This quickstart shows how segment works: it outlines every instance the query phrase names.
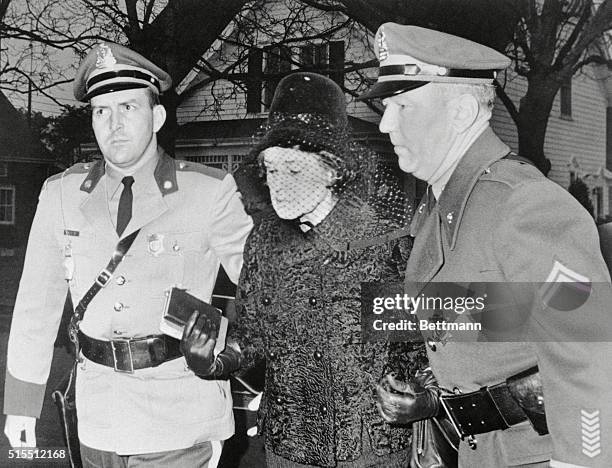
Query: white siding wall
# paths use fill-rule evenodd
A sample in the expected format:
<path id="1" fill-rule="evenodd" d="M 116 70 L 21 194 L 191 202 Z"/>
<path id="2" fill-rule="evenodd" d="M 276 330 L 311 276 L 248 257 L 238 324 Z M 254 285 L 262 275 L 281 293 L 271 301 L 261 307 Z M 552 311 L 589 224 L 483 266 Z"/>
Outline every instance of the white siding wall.
<path id="1" fill-rule="evenodd" d="M 577 160 L 583 173 L 593 173 L 603 165 L 605 168 L 606 142 L 606 98 L 599 82 L 591 78 L 589 71 L 574 77 L 572 84 L 572 119 L 568 120 L 560 116 L 560 96 L 556 97 L 549 119 L 545 144 L 545 154 L 551 161 L 552 166 L 548 177 L 566 188 L 570 185 L 568 163 L 573 156 Z M 492 126 L 500 136 L 513 150 L 517 150 L 518 140 L 515 126 L 503 104 L 498 99 L 492 122 Z M 527 83 L 524 78 L 516 76 L 508 80 L 506 91 L 516 105 L 526 90 Z"/>

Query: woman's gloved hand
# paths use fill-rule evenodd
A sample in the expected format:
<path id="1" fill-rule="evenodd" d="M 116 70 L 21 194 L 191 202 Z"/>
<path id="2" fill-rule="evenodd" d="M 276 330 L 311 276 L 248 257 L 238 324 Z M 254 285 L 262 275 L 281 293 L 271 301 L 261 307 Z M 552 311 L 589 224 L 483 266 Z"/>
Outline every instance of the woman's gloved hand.
<path id="1" fill-rule="evenodd" d="M 214 349 L 216 345 L 217 334 L 212 322 L 205 316 L 194 310 L 184 329 L 180 345 L 180 349 L 185 357 L 188 367 L 197 375 L 202 378 L 213 379 L 221 379 L 229 377 L 229 374 L 240 367 L 241 354 L 238 345 L 228 341 L 225 348 L 218 356 L 214 357 Z"/>
<path id="2" fill-rule="evenodd" d="M 377 405 L 380 413 L 385 420 L 390 423 L 407 424 L 416 421 L 430 418 L 437 415 L 440 408 L 439 397 L 439 391 L 436 380 L 430 368 L 417 371 L 413 380 L 409 382 L 403 382 L 395 379 L 392 374 L 388 374 L 383 377 L 377 386 Z"/>

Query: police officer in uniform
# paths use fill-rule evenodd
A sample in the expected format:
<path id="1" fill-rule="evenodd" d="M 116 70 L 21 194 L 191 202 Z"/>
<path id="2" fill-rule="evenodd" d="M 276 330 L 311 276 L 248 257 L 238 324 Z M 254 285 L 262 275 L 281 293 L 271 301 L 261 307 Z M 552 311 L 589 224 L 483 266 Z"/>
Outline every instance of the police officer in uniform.
<path id="1" fill-rule="evenodd" d="M 464 438 L 459 450 L 460 467 L 532 466 L 612 466 L 612 386 L 611 345 L 610 277 L 600 252 L 596 227 L 591 217 L 564 189 L 543 176 L 535 167 L 513 154 L 488 126 L 495 96 L 492 84 L 497 72 L 509 66 L 509 59 L 492 49 L 458 37 L 418 27 L 386 23 L 378 29 L 375 45 L 380 64 L 378 81 L 362 98 L 382 98 L 385 109 L 379 130 L 389 134 L 401 168 L 429 184 L 426 196 L 418 209 L 412 226 L 415 242 L 406 270 L 406 293 L 415 296 L 428 288 L 440 282 L 501 284 L 503 292 L 524 283 L 526 294 L 517 298 L 523 306 L 497 318 L 510 327 L 480 331 L 470 340 L 453 339 L 453 334 L 425 331 L 429 360 L 442 392 L 443 408 L 436 390 L 388 378 L 377 389 L 380 412 L 390 421 L 407 423 L 448 412 Z M 511 336 L 503 333 L 515 328 L 527 334 Z M 489 331 L 501 332 L 505 339 L 493 340 Z M 470 321 L 470 313 L 464 313 L 457 320 Z M 481 315 L 490 319 L 492 307 Z M 419 308 L 418 317 L 428 316 Z"/>
<path id="2" fill-rule="evenodd" d="M 202 467 L 215 466 L 223 441 L 233 435 L 234 425 L 228 381 L 215 379 L 214 369 L 206 380 L 195 375 L 181 354 L 179 341 L 161 334 L 159 327 L 167 289 L 179 284 L 201 299 L 209 301 L 220 263 L 233 281 L 237 280 L 242 263 L 243 245 L 253 223 L 245 212 L 231 175 L 194 163 L 171 159 L 157 143 L 156 135 L 166 119 L 165 108 L 159 104 L 159 95 L 172 86 L 168 74 L 137 53 L 119 45 L 101 43 L 92 50 L 80 66 L 73 86 L 76 99 L 92 104 L 92 126 L 104 159 L 93 163 L 78 164 L 45 181 L 31 231 L 9 339 L 4 409 L 7 416 L 5 432 L 12 446 L 22 445 L 21 434 L 25 431 L 25 446 L 35 446 L 35 421 L 39 416 L 67 287 L 76 305 L 96 279 L 104 286 L 90 303 L 80 324 L 79 336 L 83 359 L 77 368 L 76 397 L 82 458 L 85 466 L 127 466 Z M 101 273 L 120 240 L 139 230 L 134 242 L 110 279 Z"/>

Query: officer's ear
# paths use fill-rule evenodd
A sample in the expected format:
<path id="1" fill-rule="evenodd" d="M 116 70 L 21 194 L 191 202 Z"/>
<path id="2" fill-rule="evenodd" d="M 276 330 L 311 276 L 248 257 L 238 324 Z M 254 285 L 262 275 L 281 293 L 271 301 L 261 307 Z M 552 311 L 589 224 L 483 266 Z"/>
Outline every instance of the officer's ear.
<path id="1" fill-rule="evenodd" d="M 153 130 L 156 134 L 159 131 L 165 122 L 167 114 L 164 106 L 160 104 L 156 104 L 153 108 Z"/>
<path id="2" fill-rule="evenodd" d="M 475 96 L 471 94 L 463 94 L 450 101 L 450 118 L 451 124 L 457 133 L 462 133 L 468 130 L 475 122 L 479 112 L 479 103 Z"/>

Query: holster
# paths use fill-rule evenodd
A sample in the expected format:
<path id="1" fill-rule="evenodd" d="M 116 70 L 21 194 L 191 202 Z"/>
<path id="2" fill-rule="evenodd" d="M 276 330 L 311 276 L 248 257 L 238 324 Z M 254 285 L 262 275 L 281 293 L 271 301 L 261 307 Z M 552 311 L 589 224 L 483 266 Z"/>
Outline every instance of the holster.
<path id="1" fill-rule="evenodd" d="M 543 391 L 540 377 L 537 366 L 510 377 L 506 380 L 506 384 L 510 393 L 522 409 L 536 431 L 540 435 L 548 434 Z"/>
<path id="2" fill-rule="evenodd" d="M 80 452 L 80 445 L 78 435 L 78 424 L 75 397 L 75 387 L 77 367 L 77 360 L 71 369 L 61 381 L 57 389 L 52 393 L 52 397 L 57 407 L 59 414 L 60 423 L 63 429 L 62 433 L 68 452 L 71 468 L 82 468 L 82 462 Z"/>

